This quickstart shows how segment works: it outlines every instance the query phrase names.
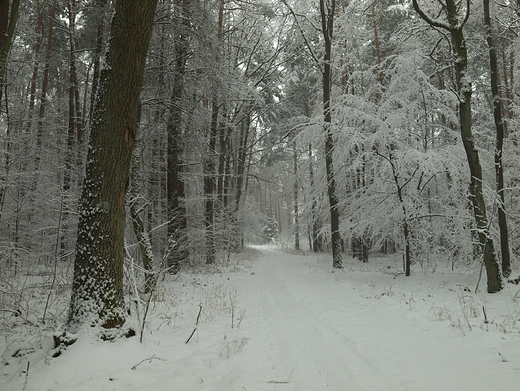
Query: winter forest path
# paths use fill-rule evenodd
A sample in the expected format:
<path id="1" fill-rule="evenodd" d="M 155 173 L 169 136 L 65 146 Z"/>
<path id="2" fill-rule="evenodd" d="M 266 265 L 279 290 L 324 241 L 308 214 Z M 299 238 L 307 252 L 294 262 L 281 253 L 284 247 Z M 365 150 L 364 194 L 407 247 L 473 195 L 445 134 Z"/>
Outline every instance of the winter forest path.
<path id="1" fill-rule="evenodd" d="M 53 347 L 52 336 L 42 337 L 41 349 L 30 335 L 13 338 L 3 356 L 10 364 L 0 366 L 0 391 L 54 391 L 302 391 L 517 391 L 520 381 L 520 287 L 510 284 L 498 294 L 472 293 L 465 287 L 474 286 L 478 272 L 445 270 L 423 271 L 417 265 L 410 278 L 399 271 L 399 258 L 371 258 L 367 265 L 345 256 L 343 270 L 333 270 L 331 256 L 324 254 L 290 254 L 267 247 L 257 247 L 259 254 L 249 250 L 239 255 L 226 267 L 215 265 L 214 270 L 168 276 L 161 286 L 148 318 L 142 344 L 137 337 L 102 343 L 95 334 L 85 334 L 61 356 L 50 360 L 48 353 Z M 484 322 L 482 307 L 486 308 L 488 323 Z M 18 356 L 17 351 L 29 352 Z"/>
<path id="2" fill-rule="evenodd" d="M 366 346 L 369 341 L 364 333 L 360 336 L 353 335 L 348 331 L 353 327 L 367 328 L 356 320 L 362 308 L 350 306 L 344 291 L 336 286 L 333 280 L 325 281 L 305 265 L 305 257 L 285 254 L 270 250 L 264 250 L 262 258 L 248 287 L 243 287 L 241 302 L 247 309 L 247 323 L 254 323 L 259 334 L 247 345 L 247 356 L 251 359 L 250 364 L 266 383 L 272 385 L 268 389 L 318 390 L 327 388 L 336 389 L 368 390 L 387 389 L 388 384 L 379 368 L 381 360 L 376 357 L 372 357 Z"/>
<path id="3" fill-rule="evenodd" d="M 262 256 L 254 273 L 236 284 L 240 305 L 247 309 L 247 316 L 242 326 L 243 330 L 254 330 L 244 350 L 241 370 L 244 379 L 255 379 L 254 384 L 239 382 L 246 390 L 402 390 L 481 390 L 496 389 L 497 368 L 502 364 L 497 354 L 471 338 L 464 337 L 435 319 L 431 312 L 433 302 L 430 294 L 418 292 L 419 297 L 413 298 L 413 293 L 392 293 L 380 285 L 376 288 L 367 284 L 371 278 L 368 274 L 364 277 L 346 270 L 332 272 L 321 268 L 313 256 L 293 255 L 262 247 Z"/>

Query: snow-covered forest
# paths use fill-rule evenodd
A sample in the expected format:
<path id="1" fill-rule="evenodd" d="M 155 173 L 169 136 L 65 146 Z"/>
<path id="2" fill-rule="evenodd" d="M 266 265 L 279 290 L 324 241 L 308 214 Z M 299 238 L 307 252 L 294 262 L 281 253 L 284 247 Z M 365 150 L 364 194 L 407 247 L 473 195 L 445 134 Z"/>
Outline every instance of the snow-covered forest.
<path id="1" fill-rule="evenodd" d="M 274 390 L 360 390 L 513 389 L 520 379 L 519 331 L 520 178 L 518 102 L 520 3 L 507 1 L 437 0 L 0 0 L 0 336 L 4 337 L 0 389 L 17 390 L 139 390 L 143 389 Z"/>

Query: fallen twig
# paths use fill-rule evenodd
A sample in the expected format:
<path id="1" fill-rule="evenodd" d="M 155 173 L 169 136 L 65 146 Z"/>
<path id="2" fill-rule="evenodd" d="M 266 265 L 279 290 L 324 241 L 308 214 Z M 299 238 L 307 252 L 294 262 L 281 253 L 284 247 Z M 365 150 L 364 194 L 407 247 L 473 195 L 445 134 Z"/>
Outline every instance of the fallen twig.
<path id="1" fill-rule="evenodd" d="M 157 357 L 155 354 L 150 357 L 146 359 L 144 359 L 140 362 L 132 367 L 131 369 L 134 370 L 140 365 L 144 362 L 148 361 L 150 364 L 154 359 L 163 361 L 167 361 L 168 360 Z"/>
<path id="2" fill-rule="evenodd" d="M 188 339 L 187 339 L 185 343 L 188 344 L 191 339 L 197 330 L 199 322 L 199 321 L 201 314 L 202 306 L 203 305 L 199 304 L 199 310 L 198 315 L 196 319 L 195 327 L 194 328 Z"/>
<path id="3" fill-rule="evenodd" d="M 30 363 L 30 361 L 27 362 L 27 366 L 26 373 L 24 383 L 22 390 L 25 390 L 27 385 L 29 373 Z"/>

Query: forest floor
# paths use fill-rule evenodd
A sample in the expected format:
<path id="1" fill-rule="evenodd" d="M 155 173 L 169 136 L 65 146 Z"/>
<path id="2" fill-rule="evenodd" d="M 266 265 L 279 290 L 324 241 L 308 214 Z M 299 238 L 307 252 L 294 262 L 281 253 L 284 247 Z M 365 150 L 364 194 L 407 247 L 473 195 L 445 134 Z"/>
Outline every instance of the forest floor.
<path id="1" fill-rule="evenodd" d="M 272 247 L 259 247 L 237 256 L 230 265 L 203 272 L 168 276 L 161 284 L 147 317 L 143 343 L 137 337 L 103 343 L 87 333 L 57 358 L 50 358 L 52 332 L 29 333 L 29 328 L 11 326 L 10 333 L 5 332 L 5 343 L 0 370 L 0 390 L 7 391 L 91 391 L 196 390 L 221 391 L 320 390 L 413 391 L 516 390 L 520 382 L 520 292 L 518 286 L 510 284 L 500 293 L 489 295 L 483 292 L 473 293 L 478 279 L 478 270 L 450 271 L 437 267 L 435 271 L 423 271 L 417 264 L 410 278 L 400 273 L 398 258 L 383 257 L 372 259 L 366 264 L 348 258 L 343 270 L 332 270 L 330 256 L 283 252 Z M 485 291 L 485 281 L 481 281 L 480 289 Z"/>

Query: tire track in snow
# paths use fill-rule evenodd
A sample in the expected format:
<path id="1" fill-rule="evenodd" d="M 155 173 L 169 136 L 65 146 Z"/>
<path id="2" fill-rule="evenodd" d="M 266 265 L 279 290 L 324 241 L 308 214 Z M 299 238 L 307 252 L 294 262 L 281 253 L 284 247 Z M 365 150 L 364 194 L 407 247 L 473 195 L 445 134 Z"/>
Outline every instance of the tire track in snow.
<path id="1" fill-rule="evenodd" d="M 244 286 L 239 288 L 241 305 L 247 308 L 247 323 L 254 323 L 257 330 L 263 330 L 263 335 L 252 335 L 247 350 L 249 364 L 257 368 L 257 378 L 270 386 L 257 389 L 288 390 L 319 390 L 323 389 L 344 390 L 383 390 L 402 389 L 403 383 L 399 387 L 395 387 L 390 379 L 385 379 L 380 370 L 381 364 L 392 360 L 389 356 L 387 360 L 378 353 L 376 358 L 362 352 L 363 348 L 371 348 L 370 341 L 357 338 L 350 322 L 344 321 L 358 314 L 360 309 L 337 309 L 337 303 L 342 301 L 333 295 L 345 292 L 330 282 L 323 284 L 323 276 L 312 272 L 304 263 L 306 257 L 291 255 L 274 251 L 264 251 L 254 276 L 244 282 Z M 397 366 L 394 371 L 395 376 L 404 375 L 404 369 Z M 349 297 L 343 298 L 348 303 Z"/>

